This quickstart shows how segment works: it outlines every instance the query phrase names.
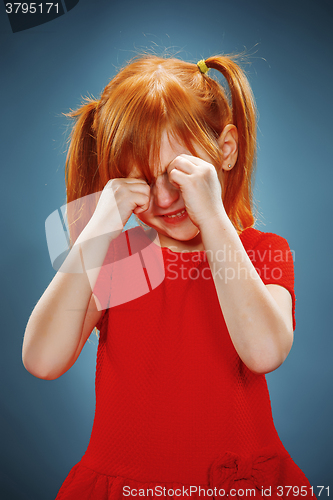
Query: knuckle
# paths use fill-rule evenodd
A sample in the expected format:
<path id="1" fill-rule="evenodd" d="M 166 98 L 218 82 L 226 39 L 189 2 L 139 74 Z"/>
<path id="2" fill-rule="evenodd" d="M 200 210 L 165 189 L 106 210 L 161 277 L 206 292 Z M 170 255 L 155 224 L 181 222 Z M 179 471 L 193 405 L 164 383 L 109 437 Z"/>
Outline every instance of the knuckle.
<path id="1" fill-rule="evenodd" d="M 106 183 L 105 188 L 107 188 L 107 189 L 113 186 L 114 180 L 115 179 L 111 179 Z"/>
<path id="2" fill-rule="evenodd" d="M 106 183 L 107 188 L 111 188 L 115 193 L 119 188 L 120 186 L 119 179 L 113 179 L 109 180 L 107 184 Z"/>
<path id="3" fill-rule="evenodd" d="M 216 173 L 215 169 L 212 165 L 208 164 L 207 165 L 204 169 L 203 168 L 202 174 L 204 178 L 209 179 L 213 177 Z"/>

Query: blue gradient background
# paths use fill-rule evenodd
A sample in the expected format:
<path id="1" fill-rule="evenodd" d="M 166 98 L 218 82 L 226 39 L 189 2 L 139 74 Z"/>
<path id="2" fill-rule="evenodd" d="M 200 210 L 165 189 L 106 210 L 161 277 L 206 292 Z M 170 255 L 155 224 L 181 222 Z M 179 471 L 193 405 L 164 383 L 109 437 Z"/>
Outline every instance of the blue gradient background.
<path id="1" fill-rule="evenodd" d="M 161 53 L 166 46 L 180 51 L 179 58 L 197 60 L 218 53 L 249 51 L 251 64 L 246 66 L 259 111 L 259 143 L 256 194 L 260 210 L 258 229 L 277 233 L 285 237 L 295 252 L 296 293 L 297 299 L 295 341 L 290 355 L 280 368 L 267 376 L 276 428 L 286 448 L 313 485 L 332 486 L 332 374 L 332 229 L 331 217 L 332 165 L 332 40 L 333 3 L 327 0 L 298 1 L 240 0 L 175 1 L 81 0 L 74 9 L 57 20 L 13 35 L 3 9 L 0 18 L 1 126 L 1 281 L 1 366 L 2 374 L 1 421 L 2 441 L 0 498 L 6 500 L 53 500 L 72 466 L 83 456 L 88 444 L 94 416 L 94 381 L 97 340 L 93 335 L 75 365 L 58 380 L 46 381 L 35 378 L 24 369 L 21 360 L 22 342 L 26 323 L 33 308 L 54 275 L 48 256 L 44 228 L 46 217 L 65 202 L 64 168 L 68 121 L 61 114 L 76 107 L 88 93 L 97 96 L 119 67 L 141 49 L 152 48 Z"/>

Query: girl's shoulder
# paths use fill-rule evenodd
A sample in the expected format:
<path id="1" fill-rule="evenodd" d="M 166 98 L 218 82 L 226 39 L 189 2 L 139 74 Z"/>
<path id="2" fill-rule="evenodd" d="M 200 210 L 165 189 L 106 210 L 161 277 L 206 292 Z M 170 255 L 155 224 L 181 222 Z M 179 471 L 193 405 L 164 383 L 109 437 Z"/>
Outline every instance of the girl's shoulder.
<path id="1" fill-rule="evenodd" d="M 285 288 L 290 292 L 292 300 L 293 330 L 296 326 L 295 309 L 296 299 L 294 289 L 295 280 L 294 271 L 295 251 L 291 250 L 286 239 L 274 233 L 261 231 L 250 226 L 241 232 L 239 236 L 242 242 L 243 246 L 258 274 L 265 285 L 274 284 L 279 285 Z"/>
<path id="2" fill-rule="evenodd" d="M 252 250 L 258 248 L 258 247 L 263 248 L 263 247 L 279 249 L 289 249 L 289 244 L 285 238 L 277 234 L 270 232 L 264 232 L 257 229 L 253 227 L 248 227 L 242 231 L 239 235 L 245 249 L 248 250 Z"/>

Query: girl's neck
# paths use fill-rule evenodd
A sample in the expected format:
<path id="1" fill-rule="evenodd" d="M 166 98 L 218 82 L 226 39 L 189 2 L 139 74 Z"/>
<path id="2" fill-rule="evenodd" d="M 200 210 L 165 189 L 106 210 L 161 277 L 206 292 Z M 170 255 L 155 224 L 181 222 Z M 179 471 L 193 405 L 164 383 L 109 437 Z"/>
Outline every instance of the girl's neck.
<path id="1" fill-rule="evenodd" d="M 203 251 L 204 247 L 202 241 L 200 231 L 193 239 L 186 241 L 180 241 L 169 237 L 162 234 L 158 234 L 158 238 L 156 235 L 156 231 L 152 229 L 148 229 L 145 234 L 157 245 L 161 247 L 165 247 L 170 249 L 175 252 L 181 252 L 186 251 L 188 252 Z"/>

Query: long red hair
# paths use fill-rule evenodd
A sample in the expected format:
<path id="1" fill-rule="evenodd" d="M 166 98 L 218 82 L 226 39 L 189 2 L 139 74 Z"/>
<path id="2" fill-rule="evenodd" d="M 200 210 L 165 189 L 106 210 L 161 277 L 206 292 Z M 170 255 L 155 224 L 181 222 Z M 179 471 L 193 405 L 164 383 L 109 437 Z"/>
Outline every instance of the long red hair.
<path id="1" fill-rule="evenodd" d="M 197 156 L 194 147 L 195 142 L 207 152 L 216 168 L 221 164 L 222 153 L 218 146 L 217 140 L 226 124 L 234 124 L 238 130 L 238 158 L 234 168 L 226 173 L 222 196 L 225 210 L 238 232 L 254 224 L 252 197 L 253 177 L 256 146 L 256 113 L 253 95 L 245 74 L 232 58 L 218 55 L 205 60 L 206 66 L 221 72 L 227 81 L 231 98 L 230 103 L 222 85 L 209 74 L 203 74 L 195 64 L 172 58 L 163 58 L 152 55 L 136 56 L 106 86 L 99 100 L 87 99 L 85 105 L 67 115 L 77 120 L 71 134 L 66 166 L 67 203 L 102 190 L 110 179 L 128 175 L 134 163 L 149 183 L 153 177 L 153 164 L 157 166 L 162 133 L 167 128 L 172 132 L 173 136 L 185 145 L 192 155 Z M 71 237 L 74 241 L 87 222 L 80 219 L 80 214 L 71 214 L 70 220 Z"/>

